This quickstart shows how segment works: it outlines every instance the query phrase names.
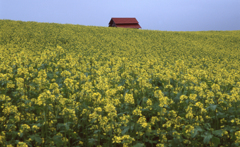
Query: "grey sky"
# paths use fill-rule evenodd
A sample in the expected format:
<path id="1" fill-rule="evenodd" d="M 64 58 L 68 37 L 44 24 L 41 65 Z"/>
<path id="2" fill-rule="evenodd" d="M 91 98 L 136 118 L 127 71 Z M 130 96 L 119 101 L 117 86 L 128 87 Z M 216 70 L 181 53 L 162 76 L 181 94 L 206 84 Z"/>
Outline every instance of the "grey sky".
<path id="1" fill-rule="evenodd" d="M 198 31 L 221 30 L 240 30 L 240 0 L 0 0 L 0 19 L 5 19 L 26 21 L 30 21 L 69 24 L 75 24 L 91 26 L 100 26 L 107 27 L 109 22 L 112 17 L 135 17 L 139 22 L 142 29 L 152 30 L 173 31 Z"/>

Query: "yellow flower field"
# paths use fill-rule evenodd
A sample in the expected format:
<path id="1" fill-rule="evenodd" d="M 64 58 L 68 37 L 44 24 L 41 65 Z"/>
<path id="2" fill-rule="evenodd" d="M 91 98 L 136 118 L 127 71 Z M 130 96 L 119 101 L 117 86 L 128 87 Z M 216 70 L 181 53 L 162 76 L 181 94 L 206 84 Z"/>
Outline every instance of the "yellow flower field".
<path id="1" fill-rule="evenodd" d="M 240 146 L 240 31 L 220 31 L 176 32 L 143 30 L 62 24 L 13 21 L 9 20 L 0 20 L 0 130 L 0 146 L 13 147 L 33 147 L 54 146 L 58 147 L 67 146 L 75 147 L 79 146 L 114 147 L 123 146 L 144 147 L 193 146 L 198 147 L 217 146 L 221 147 Z"/>

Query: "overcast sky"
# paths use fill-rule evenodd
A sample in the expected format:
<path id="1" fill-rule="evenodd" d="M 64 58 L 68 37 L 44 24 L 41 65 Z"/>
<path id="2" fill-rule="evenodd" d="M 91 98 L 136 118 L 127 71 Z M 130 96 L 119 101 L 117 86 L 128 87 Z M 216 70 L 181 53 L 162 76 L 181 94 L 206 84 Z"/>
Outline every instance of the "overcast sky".
<path id="1" fill-rule="evenodd" d="M 190 31 L 229 30 L 240 30 L 240 0 L 0 0 L 0 19 L 5 19 L 27 21 L 46 22 L 51 23 L 72 24 L 76 24 L 90 26 L 100 26 L 107 27 L 109 22 L 112 17 L 135 17 L 138 21 L 142 29 L 152 30 L 173 31 Z"/>

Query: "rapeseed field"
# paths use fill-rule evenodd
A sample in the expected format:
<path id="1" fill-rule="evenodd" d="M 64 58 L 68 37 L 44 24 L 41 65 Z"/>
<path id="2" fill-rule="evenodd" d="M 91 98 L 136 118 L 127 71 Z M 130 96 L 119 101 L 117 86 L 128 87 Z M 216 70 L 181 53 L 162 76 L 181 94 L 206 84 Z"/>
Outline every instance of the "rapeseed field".
<path id="1" fill-rule="evenodd" d="M 240 146 L 240 31 L 214 31 L 180 32 L 157 31 L 75 25 L 67 24 L 45 23 L 0 20 L 0 133 L 0 146 L 7 147 L 43 147 L 47 146 L 64 147 L 75 147 L 79 146 L 90 147 L 156 147 L 182 147 L 186 146 L 197 147 L 219 147 Z"/>

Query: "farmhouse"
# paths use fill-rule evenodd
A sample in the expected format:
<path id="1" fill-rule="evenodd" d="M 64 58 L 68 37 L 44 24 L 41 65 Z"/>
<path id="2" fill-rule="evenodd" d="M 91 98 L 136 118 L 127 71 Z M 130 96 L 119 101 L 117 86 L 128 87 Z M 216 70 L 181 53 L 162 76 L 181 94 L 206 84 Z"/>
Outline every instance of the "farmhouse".
<path id="1" fill-rule="evenodd" d="M 134 28 L 138 29 L 142 27 L 139 25 L 137 20 L 135 19 L 137 18 L 111 18 L 110 22 L 109 23 L 109 27 L 117 27 L 130 28 Z"/>

